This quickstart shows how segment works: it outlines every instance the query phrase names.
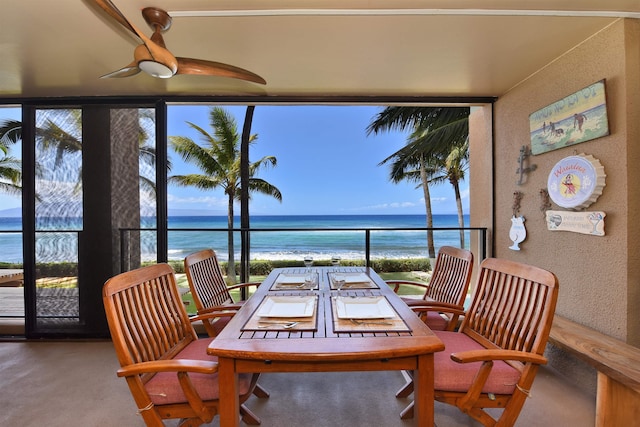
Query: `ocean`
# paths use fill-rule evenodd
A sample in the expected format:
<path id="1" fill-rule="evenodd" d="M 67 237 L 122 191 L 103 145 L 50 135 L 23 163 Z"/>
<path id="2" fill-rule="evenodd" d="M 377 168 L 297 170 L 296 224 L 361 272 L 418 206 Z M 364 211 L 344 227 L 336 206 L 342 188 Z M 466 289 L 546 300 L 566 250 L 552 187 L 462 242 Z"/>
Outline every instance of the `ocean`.
<path id="1" fill-rule="evenodd" d="M 371 229 L 371 259 L 427 258 L 428 254 L 426 240 L 426 231 L 401 230 L 389 231 L 384 228 L 417 228 L 426 227 L 425 215 L 303 215 L 299 216 L 253 216 L 250 220 L 251 229 L 269 229 L 278 231 L 251 231 L 251 260 L 302 260 L 306 255 L 318 260 L 327 260 L 336 255 L 344 259 L 365 259 L 365 232 L 361 229 Z M 223 216 L 173 216 L 168 219 L 169 260 L 180 260 L 191 253 L 204 248 L 214 248 L 222 261 L 227 260 L 227 218 Z M 36 250 L 38 262 L 77 261 L 77 232 L 63 233 L 49 231 L 37 234 Z M 0 262 L 22 263 L 21 233 L 7 233 L 2 231 L 19 231 L 21 227 L 21 218 L 0 218 Z M 50 218 L 38 226 L 40 230 L 81 230 L 81 224 L 78 219 L 66 220 Z M 459 246 L 459 232 L 455 230 L 435 230 L 434 235 L 435 250 L 444 245 Z M 155 232 L 142 233 L 141 254 L 144 261 L 155 260 L 156 248 Z M 433 222 L 434 228 L 458 228 L 457 215 L 434 215 Z M 236 259 L 239 259 L 240 243 L 239 233 L 234 234 Z M 154 228 L 155 218 L 145 218 L 142 227 Z M 469 245 L 470 231 L 465 231 L 465 246 Z M 294 229 L 315 228 L 321 230 L 311 231 L 295 231 Z M 469 225 L 469 218 L 465 215 L 465 227 Z M 236 218 L 235 227 L 239 228 L 239 218 Z M 214 231 L 204 231 L 200 229 L 217 229 Z"/>

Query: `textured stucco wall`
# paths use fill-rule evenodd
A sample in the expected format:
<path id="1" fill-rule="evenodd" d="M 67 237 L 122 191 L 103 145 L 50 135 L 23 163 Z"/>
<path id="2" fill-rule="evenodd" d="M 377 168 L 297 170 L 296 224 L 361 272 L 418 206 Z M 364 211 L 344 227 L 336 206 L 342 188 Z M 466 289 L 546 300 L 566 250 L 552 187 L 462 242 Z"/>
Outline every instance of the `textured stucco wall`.
<path id="1" fill-rule="evenodd" d="M 628 208 L 629 192 L 634 190 L 627 184 L 629 163 L 627 144 L 634 144 L 627 128 L 628 100 L 625 84 L 626 76 L 625 21 L 619 22 L 566 54 L 500 99 L 495 104 L 495 122 L 496 228 L 495 233 L 496 255 L 537 265 L 552 271 L 558 276 L 561 288 L 557 313 L 623 340 L 627 341 L 627 304 L 628 230 L 634 224 L 630 221 Z M 524 185 L 515 185 L 517 161 L 521 146 L 529 144 L 529 114 L 601 79 L 606 79 L 607 103 L 611 135 L 602 138 L 533 156 L 530 161 L 537 165 L 537 170 L 529 174 Z M 566 232 L 552 232 L 547 230 L 541 206 L 540 190 L 546 187 L 548 175 L 554 165 L 563 158 L 578 153 L 590 154 L 599 159 L 607 175 L 602 196 L 586 210 L 601 210 L 606 212 L 605 226 L 606 236 L 602 237 Z M 507 249 L 511 244 L 509 233 L 514 191 L 523 192 L 520 213 L 525 216 L 528 235 L 519 252 Z M 552 209 L 564 210 L 554 205 Z"/>
<path id="2" fill-rule="evenodd" d="M 495 243 L 495 256 L 533 264 L 554 272 L 559 279 L 561 289 L 556 313 L 636 346 L 640 346 L 639 286 L 640 246 L 637 215 L 639 211 L 640 111 L 640 24 L 633 20 L 620 20 L 559 58 L 499 99 L 494 106 L 494 155 L 495 227 L 493 235 Z M 610 135 L 605 137 L 530 157 L 530 162 L 537 165 L 537 170 L 529 174 L 523 186 L 516 185 L 517 160 L 521 146 L 529 144 L 529 114 L 601 79 L 606 79 L 606 88 Z M 541 207 L 540 190 L 546 188 L 548 175 L 553 166 L 563 158 L 578 153 L 592 154 L 605 167 L 606 185 L 598 201 L 585 210 L 606 212 L 605 227 L 606 236 L 602 237 L 566 232 L 548 232 Z M 520 246 L 522 251 L 510 250 L 509 229 L 515 190 L 523 193 L 520 214 L 526 218 L 527 238 Z M 551 348 L 551 363 L 566 373 L 580 368 Z M 554 204 L 551 209 L 563 210 Z"/>

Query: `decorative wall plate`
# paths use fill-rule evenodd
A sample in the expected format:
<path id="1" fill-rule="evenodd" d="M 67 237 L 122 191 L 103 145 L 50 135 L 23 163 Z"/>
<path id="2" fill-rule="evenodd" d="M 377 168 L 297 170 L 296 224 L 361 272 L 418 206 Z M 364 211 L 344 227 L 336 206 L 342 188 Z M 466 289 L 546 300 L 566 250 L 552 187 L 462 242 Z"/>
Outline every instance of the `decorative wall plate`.
<path id="1" fill-rule="evenodd" d="M 597 159 L 590 155 L 580 154 L 567 157 L 561 160 L 554 166 L 549 175 L 548 180 L 548 192 L 550 197 L 554 203 L 561 207 L 574 210 L 578 210 L 586 208 L 596 201 L 601 194 L 605 184 L 606 175 L 603 167 Z"/>

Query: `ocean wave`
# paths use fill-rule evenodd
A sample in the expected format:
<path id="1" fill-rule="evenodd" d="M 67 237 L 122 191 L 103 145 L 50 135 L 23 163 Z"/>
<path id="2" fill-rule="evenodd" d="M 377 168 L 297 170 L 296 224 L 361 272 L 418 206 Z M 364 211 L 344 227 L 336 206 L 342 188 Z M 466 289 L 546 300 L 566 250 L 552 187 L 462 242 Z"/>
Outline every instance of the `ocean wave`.
<path id="1" fill-rule="evenodd" d="M 302 261 L 304 257 L 311 256 L 317 261 L 329 261 L 333 256 L 338 256 L 343 260 L 350 260 L 352 261 L 365 259 L 365 251 L 327 250 L 325 251 L 272 251 L 268 252 L 252 251 L 250 260 L 255 261 Z M 392 259 L 415 258 L 427 258 L 428 254 L 426 250 L 422 251 L 414 251 L 409 252 L 405 251 L 398 251 L 376 252 L 370 254 L 371 259 Z M 183 259 L 192 251 L 176 250 L 172 250 L 169 256 L 169 260 L 174 261 L 178 261 Z M 216 251 L 217 256 L 220 261 L 228 261 L 228 256 L 226 252 Z M 142 258 L 146 261 L 151 261 L 155 259 L 156 254 L 143 254 Z M 234 255 L 237 262 L 240 258 L 240 254 L 239 252 Z"/>

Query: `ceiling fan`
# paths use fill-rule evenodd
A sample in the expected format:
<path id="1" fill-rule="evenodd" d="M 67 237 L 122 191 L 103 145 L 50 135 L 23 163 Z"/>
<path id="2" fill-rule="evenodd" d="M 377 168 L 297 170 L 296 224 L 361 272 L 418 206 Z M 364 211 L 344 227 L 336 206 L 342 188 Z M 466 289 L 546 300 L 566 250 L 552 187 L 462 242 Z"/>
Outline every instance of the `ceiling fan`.
<path id="1" fill-rule="evenodd" d="M 128 20 L 110 0 L 95 0 L 96 4 L 126 29 L 132 32 L 143 43 L 135 48 L 133 62 L 118 70 L 102 76 L 102 78 L 121 77 L 127 77 L 135 75 L 143 71 L 154 77 L 163 78 L 169 78 L 179 74 L 204 75 L 228 77 L 245 80 L 261 84 L 266 84 L 265 80 L 258 75 L 247 70 L 227 64 L 212 61 L 188 58 L 176 57 L 166 48 L 162 34 L 170 28 L 172 20 L 166 11 L 153 7 L 143 8 L 142 14 L 146 22 L 154 31 L 150 38 L 146 36 Z"/>

